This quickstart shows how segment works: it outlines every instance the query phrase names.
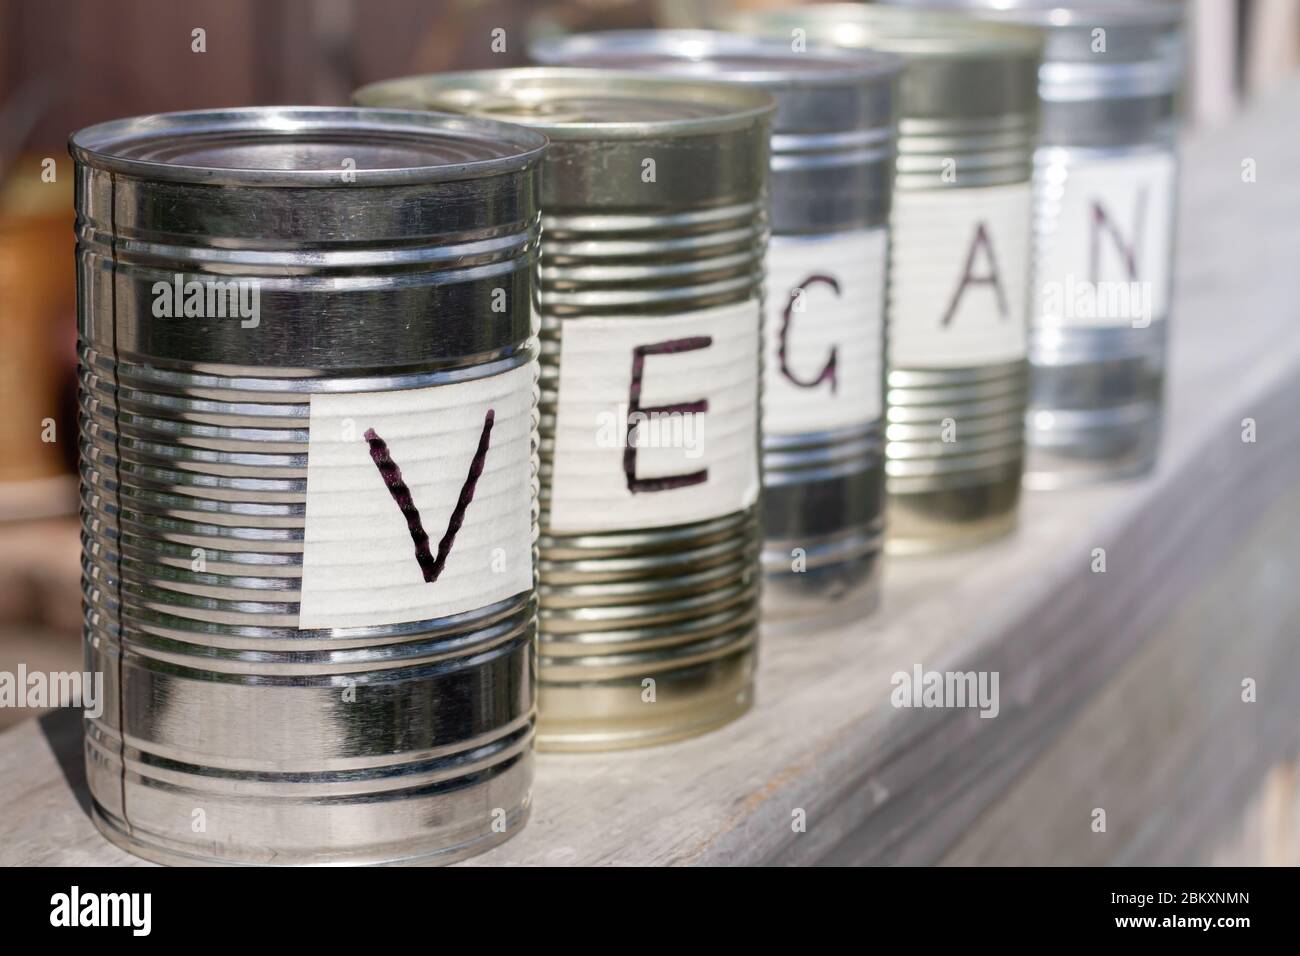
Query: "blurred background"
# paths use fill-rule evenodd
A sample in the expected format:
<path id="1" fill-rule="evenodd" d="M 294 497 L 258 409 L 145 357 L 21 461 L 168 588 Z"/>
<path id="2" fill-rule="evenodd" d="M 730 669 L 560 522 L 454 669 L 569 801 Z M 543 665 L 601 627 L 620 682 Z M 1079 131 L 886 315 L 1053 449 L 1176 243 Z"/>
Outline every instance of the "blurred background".
<path id="1" fill-rule="evenodd" d="M 693 0 L 210 0 L 0 0 L 0 408 L 0 670 L 14 671 L 21 660 L 31 671 L 81 668 L 75 465 L 75 307 L 71 160 L 65 148 L 70 132 L 92 123 L 133 114 L 251 104 L 343 104 L 357 85 L 409 73 L 524 63 L 528 38 L 548 32 L 699 24 L 708 5 Z M 1295 0 L 1187 0 L 1191 25 L 1186 111 L 1191 125 L 1213 126 L 1293 72 L 1300 61 L 1300 3 Z M 0 729 L 31 715 L 23 710 L 0 709 Z M 505 51 L 492 50 L 493 30 L 504 29 Z M 774 6 L 741 0 L 731 6 Z"/>

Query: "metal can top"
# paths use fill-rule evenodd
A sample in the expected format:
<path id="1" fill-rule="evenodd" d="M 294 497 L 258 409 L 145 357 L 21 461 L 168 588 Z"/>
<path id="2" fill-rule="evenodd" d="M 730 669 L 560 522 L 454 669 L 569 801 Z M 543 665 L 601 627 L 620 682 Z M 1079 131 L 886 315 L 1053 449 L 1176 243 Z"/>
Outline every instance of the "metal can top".
<path id="1" fill-rule="evenodd" d="M 866 48 L 903 54 L 910 58 L 944 57 L 995 58 L 1038 57 L 1043 41 L 1038 31 L 1018 24 L 993 24 L 938 11 L 899 7 L 845 3 L 821 3 L 798 7 L 738 12 L 722 20 L 726 26 L 760 34 L 789 36 L 794 29 L 804 30 L 806 41 L 830 43 L 843 47 Z"/>
<path id="2" fill-rule="evenodd" d="M 792 86 L 835 87 L 886 79 L 900 73 L 904 61 L 894 55 L 821 46 L 805 52 L 795 52 L 787 43 L 773 39 L 703 29 L 649 30 L 614 30 L 549 38 L 530 45 L 530 55 L 541 64 L 668 71 L 773 88 Z"/>
<path id="3" fill-rule="evenodd" d="M 539 62 L 553 65 L 626 69 L 739 83 L 768 90 L 777 100 L 774 132 L 863 129 L 893 125 L 892 85 L 902 70 L 904 59 L 891 54 L 822 46 L 798 53 L 783 41 L 715 31 L 684 30 L 618 30 L 551 38 L 531 45 L 530 54 Z"/>
<path id="4" fill-rule="evenodd" d="M 647 77 L 645 73 L 602 71 L 597 80 L 588 68 L 524 67 L 508 69 L 455 72 L 404 78 L 372 84 L 357 91 L 353 97 L 358 104 L 441 110 L 517 123 L 543 131 L 551 140 L 586 141 L 630 140 L 713 134 L 745 129 L 767 119 L 775 108 L 772 98 L 762 90 L 680 77 Z"/>
<path id="5" fill-rule="evenodd" d="M 71 136 L 68 149 L 79 163 L 137 179 L 211 185 L 269 187 L 381 186 L 456 181 L 506 174 L 538 164 L 548 143 L 543 134 L 506 123 L 408 110 L 294 106 L 201 110 L 120 119 L 84 128 Z M 339 175 L 350 168 L 357 176 Z"/>
<path id="6" fill-rule="evenodd" d="M 957 12 L 986 20 L 1031 26 L 1045 30 L 1044 64 L 1040 73 L 1040 93 L 1046 101 L 1060 101 L 1169 94 L 1176 89 L 1181 75 L 1183 6 L 1178 0 L 1149 0 L 1139 3 L 1126 0 L 1079 0 L 1071 3 L 1060 0 L 884 0 L 891 5 Z"/>
<path id="7" fill-rule="evenodd" d="M 855 48 L 865 48 L 902 54 L 909 61 L 900 85 L 900 115 L 905 119 L 933 118 L 945 121 L 1037 114 L 1037 72 L 1042 52 L 1043 32 L 1021 24 L 993 22 L 952 13 L 901 7 L 831 3 L 776 10 L 748 11 L 724 17 L 722 25 L 745 32 Z"/>
<path id="8" fill-rule="evenodd" d="M 884 5 L 954 11 L 991 17 L 1046 28 L 1076 26 L 1148 26 L 1173 25 L 1181 22 L 1183 15 L 1183 0 L 877 0 Z"/>

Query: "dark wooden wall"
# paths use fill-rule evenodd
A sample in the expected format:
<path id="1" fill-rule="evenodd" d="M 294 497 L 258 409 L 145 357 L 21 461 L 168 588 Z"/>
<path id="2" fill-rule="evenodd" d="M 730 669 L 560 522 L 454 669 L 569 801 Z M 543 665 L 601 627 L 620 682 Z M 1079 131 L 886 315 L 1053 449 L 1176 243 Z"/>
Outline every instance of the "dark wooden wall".
<path id="1" fill-rule="evenodd" d="M 71 131 L 94 122 L 141 113 L 224 106 L 283 103 L 329 104 L 346 102 L 352 89 L 365 82 L 415 72 L 524 63 L 527 31 L 547 21 L 573 28 L 651 25 L 654 5 L 650 0 L 225 0 L 0 0 L 0 109 L 4 109 L 0 147 L 4 152 L 60 149 Z M 191 52 L 191 31 L 197 26 L 206 29 L 207 53 Z M 499 55 L 490 49 L 493 28 L 505 28 L 508 49 Z"/>

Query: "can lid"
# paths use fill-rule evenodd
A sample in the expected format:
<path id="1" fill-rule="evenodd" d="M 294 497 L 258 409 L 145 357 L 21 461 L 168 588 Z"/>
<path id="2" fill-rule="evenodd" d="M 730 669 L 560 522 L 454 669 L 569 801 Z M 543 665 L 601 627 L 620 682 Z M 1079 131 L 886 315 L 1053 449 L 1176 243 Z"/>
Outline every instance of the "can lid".
<path id="1" fill-rule="evenodd" d="M 1044 101 L 1055 103 L 1172 95 L 1181 81 L 1183 58 L 1182 24 L 1184 11 L 1179 0 L 1050 0 L 885 0 L 890 4 L 940 9 L 990 21 L 1026 24 L 1046 31 L 1046 45 L 1039 77 L 1039 94 Z M 1106 34 L 1101 51 L 1097 48 L 1098 29 Z"/>
<path id="2" fill-rule="evenodd" d="M 538 132 L 503 123 L 418 111 L 296 106 L 223 109 L 160 114 L 116 120 L 85 128 L 73 134 L 68 147 L 77 162 L 136 178 L 218 185 L 320 187 L 347 185 L 355 187 L 453 181 L 498 175 L 537 165 L 546 147 L 546 138 Z"/>
<path id="3" fill-rule="evenodd" d="M 905 60 L 890 53 L 821 46 L 798 52 L 782 40 L 715 31 L 682 29 L 678 30 L 615 30 L 548 38 L 530 45 L 529 54 L 541 64 L 660 71 L 703 78 L 723 79 L 766 88 L 810 87 L 841 87 L 888 80 L 900 74 Z"/>
<path id="4" fill-rule="evenodd" d="M 628 139 L 698 135 L 747 128 L 768 118 L 774 110 L 774 99 L 761 89 L 680 77 L 648 76 L 643 73 L 552 67 L 527 67 L 508 69 L 469 71 L 410 77 L 368 85 L 354 93 L 354 101 L 364 105 L 419 108 L 490 118 L 534 127 L 554 140 Z"/>
<path id="5" fill-rule="evenodd" d="M 882 50 L 916 58 L 956 56 L 998 58 L 1018 56 L 1039 57 L 1044 40 L 1041 30 L 1017 23 L 998 22 L 962 16 L 953 12 L 874 4 L 821 3 L 789 8 L 743 11 L 723 16 L 719 25 L 729 29 L 769 36 L 790 36 L 794 30 L 803 30 L 807 42 L 824 42 L 846 47 Z"/>
<path id="6" fill-rule="evenodd" d="M 882 0 L 889 5 L 954 11 L 1045 28 L 1062 27 L 1171 27 L 1181 23 L 1184 13 L 1181 0 L 1039 0 Z"/>

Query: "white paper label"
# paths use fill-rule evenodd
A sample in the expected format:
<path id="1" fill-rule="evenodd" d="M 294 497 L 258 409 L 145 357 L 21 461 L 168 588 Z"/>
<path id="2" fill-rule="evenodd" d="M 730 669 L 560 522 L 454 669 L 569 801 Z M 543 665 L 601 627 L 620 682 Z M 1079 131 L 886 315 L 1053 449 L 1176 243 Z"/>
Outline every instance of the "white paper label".
<path id="1" fill-rule="evenodd" d="M 890 357 L 892 366 L 903 368 L 952 368 L 1012 361 L 1025 357 L 1028 314 L 1031 185 L 1025 184 L 896 193 L 893 200 L 890 303 Z"/>
<path id="2" fill-rule="evenodd" d="M 1037 185 L 1042 211 L 1035 307 L 1039 322 L 1071 326 L 1144 326 L 1167 315 L 1175 196 L 1175 158 L 1166 152 L 1102 159 L 1079 158 L 1075 152 L 1056 162 L 1052 150 L 1044 150 L 1038 159 Z"/>
<path id="3" fill-rule="evenodd" d="M 528 365 L 492 377 L 426 388 L 363 393 L 313 394 L 310 405 L 305 528 L 299 628 L 355 627 L 434 619 L 486 606 L 532 588 L 533 503 L 532 420 L 535 368 Z M 417 540 L 421 528 L 428 538 L 422 546 Z"/>
<path id="4" fill-rule="evenodd" d="M 775 236 L 769 244 L 765 338 L 763 429 L 766 434 L 787 435 L 843 428 L 876 420 L 882 415 L 883 303 L 886 256 L 886 231 L 879 228 L 812 238 Z"/>
<path id="5" fill-rule="evenodd" d="M 756 502 L 759 489 L 757 433 L 759 304 L 751 301 L 678 315 L 570 319 L 563 321 L 549 530 L 558 533 L 627 530 L 668 526 L 709 519 L 742 510 Z"/>

